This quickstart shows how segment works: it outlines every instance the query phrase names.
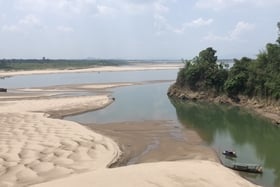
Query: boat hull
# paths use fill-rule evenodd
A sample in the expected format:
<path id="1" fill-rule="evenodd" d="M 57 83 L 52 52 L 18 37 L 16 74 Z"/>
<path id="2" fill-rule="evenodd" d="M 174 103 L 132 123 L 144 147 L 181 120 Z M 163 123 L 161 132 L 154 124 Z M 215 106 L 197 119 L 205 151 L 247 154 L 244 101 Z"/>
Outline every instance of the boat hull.
<path id="1" fill-rule="evenodd" d="M 237 156 L 235 152 L 229 151 L 223 151 L 222 154 L 226 156 L 236 158 Z"/>
<path id="2" fill-rule="evenodd" d="M 262 167 L 258 165 L 254 165 L 250 166 L 251 165 L 245 165 L 235 164 L 231 167 L 230 168 L 232 169 L 245 172 L 254 173 L 262 173 L 263 171 L 262 172 Z"/>

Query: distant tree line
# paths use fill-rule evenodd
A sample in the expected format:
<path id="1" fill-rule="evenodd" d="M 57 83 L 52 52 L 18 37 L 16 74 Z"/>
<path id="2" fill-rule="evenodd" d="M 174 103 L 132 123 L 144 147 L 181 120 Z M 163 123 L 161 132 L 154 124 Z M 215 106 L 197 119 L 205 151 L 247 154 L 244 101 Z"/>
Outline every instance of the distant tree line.
<path id="1" fill-rule="evenodd" d="M 245 57 L 241 58 L 240 60 L 234 59 L 234 64 L 230 69 L 224 64 L 217 61 L 216 51 L 210 47 L 200 52 L 199 55 L 191 60 L 184 61 L 185 65 L 179 72 L 175 84 L 180 87 L 185 87 L 194 91 L 206 91 L 214 92 L 218 94 L 226 94 L 232 98 L 236 98 L 240 95 L 244 95 L 250 97 L 257 97 L 265 99 L 269 99 L 280 100 L 280 22 L 277 24 L 278 28 L 278 37 L 275 43 L 268 43 L 263 51 L 258 54 L 256 59 L 252 59 Z"/>
<path id="2" fill-rule="evenodd" d="M 115 66 L 127 64 L 128 62 L 124 60 L 101 60 L 97 59 L 97 60 L 93 59 L 93 60 L 89 59 L 83 60 L 76 59 L 78 60 L 58 59 L 49 59 L 43 58 L 41 59 L 4 59 L 0 60 L 0 70 L 26 70 L 47 69 L 56 69 L 77 68 L 85 68 L 97 66 Z"/>

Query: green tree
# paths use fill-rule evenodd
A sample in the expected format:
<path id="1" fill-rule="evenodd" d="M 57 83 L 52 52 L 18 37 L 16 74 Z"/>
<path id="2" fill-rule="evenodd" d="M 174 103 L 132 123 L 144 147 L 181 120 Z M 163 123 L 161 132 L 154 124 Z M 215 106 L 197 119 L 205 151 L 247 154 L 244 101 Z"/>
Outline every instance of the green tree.
<path id="1" fill-rule="evenodd" d="M 277 23 L 278 31 L 278 36 L 277 43 L 280 44 L 280 22 Z"/>
<path id="2" fill-rule="evenodd" d="M 225 90 L 230 97 L 238 95 L 240 93 L 244 93 L 246 89 L 246 85 L 249 78 L 249 65 L 252 61 L 252 60 L 246 57 L 244 57 L 240 60 L 234 60 L 234 64 L 232 68 L 230 69 L 229 76 L 226 82 L 225 83 Z"/>
<path id="3" fill-rule="evenodd" d="M 194 58 L 190 61 L 186 61 L 185 63 L 185 67 L 179 71 L 177 79 L 176 84 L 182 87 L 187 87 L 192 90 L 198 91 L 198 90 L 202 91 L 203 90 L 211 90 L 217 92 L 219 92 L 223 90 L 223 86 L 225 81 L 227 78 L 227 72 L 222 64 L 218 64 L 217 61 L 216 50 L 210 47 L 209 47 L 204 50 L 201 51 L 198 56 Z"/>
<path id="4" fill-rule="evenodd" d="M 214 48 L 209 47 L 207 48 L 206 49 L 201 51 L 199 54 L 198 59 L 199 63 L 214 64 L 216 64 L 217 60 L 217 56 L 215 56 L 216 52 L 216 50 L 212 49 Z"/>
<path id="5" fill-rule="evenodd" d="M 8 60 L 2 59 L 4 60 L 0 60 L 0 69 L 9 69 L 9 65 Z"/>

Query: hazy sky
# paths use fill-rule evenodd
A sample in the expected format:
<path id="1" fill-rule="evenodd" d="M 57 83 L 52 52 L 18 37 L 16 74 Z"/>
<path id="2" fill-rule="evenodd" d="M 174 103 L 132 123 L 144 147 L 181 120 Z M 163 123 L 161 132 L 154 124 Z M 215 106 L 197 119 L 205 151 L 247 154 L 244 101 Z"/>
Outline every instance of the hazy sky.
<path id="1" fill-rule="evenodd" d="M 137 59 L 188 59 L 197 55 L 199 51 L 209 46 L 217 50 L 219 58 L 239 58 L 243 56 L 254 57 L 260 50 L 264 49 L 266 43 L 275 41 L 277 37 L 277 23 L 280 19 L 280 0 L 0 0 L 0 58 L 40 58 L 44 57 L 49 58 L 114 58 Z"/>

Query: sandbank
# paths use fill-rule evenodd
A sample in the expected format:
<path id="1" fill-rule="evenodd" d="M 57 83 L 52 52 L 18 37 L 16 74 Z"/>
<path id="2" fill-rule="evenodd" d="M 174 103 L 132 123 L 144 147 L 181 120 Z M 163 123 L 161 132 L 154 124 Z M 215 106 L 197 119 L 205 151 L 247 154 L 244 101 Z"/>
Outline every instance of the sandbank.
<path id="1" fill-rule="evenodd" d="M 129 187 L 152 187 L 156 186 L 165 187 L 200 187 L 204 186 L 211 187 L 223 187 L 227 186 L 234 187 L 247 187 L 256 186 L 240 177 L 234 172 L 215 162 L 199 160 L 187 160 L 185 161 L 161 162 L 140 164 L 110 169 L 102 169 L 87 173 L 53 181 L 36 185 L 33 187 L 59 187 L 63 186 L 74 187 L 78 186 L 89 187 L 93 186 L 104 187 L 112 186 Z"/>
<path id="2" fill-rule="evenodd" d="M 73 73 L 92 72 L 101 72 L 108 71 L 106 72 L 123 71 L 134 71 L 153 70 L 163 70 L 174 69 L 178 69 L 183 66 L 182 62 L 181 64 L 155 64 L 157 65 L 149 64 L 140 64 L 124 66 L 98 66 L 93 68 L 79 69 L 66 69 L 62 70 L 54 69 L 40 70 L 20 71 L 0 71 L 0 77 L 5 77 L 23 75 L 39 74 L 43 74 L 62 73 Z"/>
<path id="3" fill-rule="evenodd" d="M 107 95 L 102 96 L 98 96 L 94 96 L 74 97 L 46 99 L 38 98 L 5 101 L 0 101 L 0 161 L 1 165 L 0 170 L 0 186 L 26 186 L 67 176 L 72 174 L 104 168 L 116 161 L 121 153 L 117 144 L 109 138 L 105 137 L 90 130 L 74 122 L 57 119 L 48 118 L 47 112 L 61 112 L 67 113 L 74 110 L 83 111 L 96 109 L 104 106 L 112 101 Z"/>

